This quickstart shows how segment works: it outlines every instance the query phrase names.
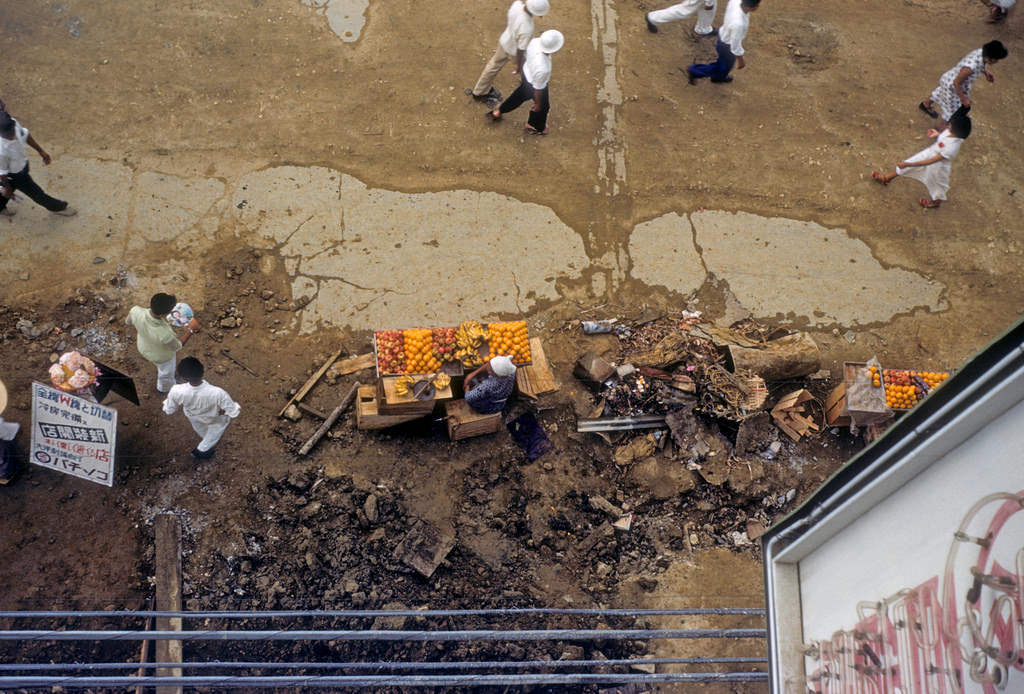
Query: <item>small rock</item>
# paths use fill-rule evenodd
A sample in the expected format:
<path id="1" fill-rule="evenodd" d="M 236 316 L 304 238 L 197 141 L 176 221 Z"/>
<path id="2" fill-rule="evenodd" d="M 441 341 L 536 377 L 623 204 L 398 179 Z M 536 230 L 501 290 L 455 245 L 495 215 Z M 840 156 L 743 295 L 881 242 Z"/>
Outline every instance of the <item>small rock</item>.
<path id="1" fill-rule="evenodd" d="M 363 511 L 367 519 L 371 523 L 376 523 L 379 517 L 378 508 L 378 500 L 375 494 L 370 494 L 367 498 L 363 506 Z"/>
<path id="2" fill-rule="evenodd" d="M 30 279 L 30 275 L 28 272 L 24 272 L 19 275 L 19 279 L 22 281 L 27 281 Z"/>
<path id="3" fill-rule="evenodd" d="M 106 262 L 106 259 L 98 256 L 93 258 L 92 263 L 95 264 L 100 264 Z"/>
<path id="4" fill-rule="evenodd" d="M 284 414 L 285 417 L 292 421 L 297 421 L 301 419 L 302 415 L 299 409 L 293 403 L 285 409 Z"/>
<path id="5" fill-rule="evenodd" d="M 559 658 L 560 661 L 572 660 L 576 661 L 584 659 L 584 651 L 582 647 L 578 646 L 565 646 Z"/>
<path id="6" fill-rule="evenodd" d="M 344 591 L 349 594 L 354 594 L 358 592 L 360 588 L 359 584 L 352 580 L 347 580 L 344 585 Z"/>
<path id="7" fill-rule="evenodd" d="M 307 519 L 319 512 L 322 506 L 321 502 L 317 501 L 312 501 L 299 509 L 299 516 L 305 519 Z"/>
<path id="8" fill-rule="evenodd" d="M 265 301 L 270 299 L 274 296 L 274 292 L 271 290 L 263 290 L 261 293 L 261 298 Z"/>

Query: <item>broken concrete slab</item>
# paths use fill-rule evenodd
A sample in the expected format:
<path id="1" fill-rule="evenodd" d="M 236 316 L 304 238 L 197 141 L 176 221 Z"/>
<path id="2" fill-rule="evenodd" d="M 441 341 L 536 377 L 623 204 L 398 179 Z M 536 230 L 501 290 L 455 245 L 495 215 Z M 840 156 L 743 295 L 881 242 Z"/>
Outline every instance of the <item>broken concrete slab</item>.
<path id="1" fill-rule="evenodd" d="M 394 559 L 404 563 L 417 571 L 426 578 L 430 578 L 436 569 L 454 547 L 456 543 L 455 537 L 445 533 L 434 526 L 419 519 L 395 549 L 393 555 Z"/>

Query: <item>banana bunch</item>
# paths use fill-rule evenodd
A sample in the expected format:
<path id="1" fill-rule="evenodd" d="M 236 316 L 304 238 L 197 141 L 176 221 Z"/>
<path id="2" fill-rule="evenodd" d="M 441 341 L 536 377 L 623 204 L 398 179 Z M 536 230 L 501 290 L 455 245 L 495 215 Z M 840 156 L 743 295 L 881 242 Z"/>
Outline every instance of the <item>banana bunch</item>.
<path id="1" fill-rule="evenodd" d="M 403 375 L 395 381 L 394 387 L 396 395 L 407 395 L 410 391 L 410 387 L 415 381 L 414 377 L 407 375 Z"/>
<path id="2" fill-rule="evenodd" d="M 456 348 L 455 355 L 465 366 L 480 366 L 484 361 L 479 355 L 478 350 L 489 338 L 488 331 L 476 320 L 462 322 L 456 332 Z"/>
<path id="3" fill-rule="evenodd" d="M 451 377 L 447 374 L 442 372 L 437 374 L 437 375 L 432 382 L 435 387 L 438 391 L 443 390 L 449 386 L 451 382 Z"/>

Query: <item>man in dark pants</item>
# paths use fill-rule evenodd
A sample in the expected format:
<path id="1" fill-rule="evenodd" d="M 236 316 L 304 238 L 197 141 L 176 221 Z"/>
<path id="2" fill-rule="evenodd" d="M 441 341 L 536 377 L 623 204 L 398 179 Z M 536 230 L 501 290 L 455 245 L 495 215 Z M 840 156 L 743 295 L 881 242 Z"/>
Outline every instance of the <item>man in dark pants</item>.
<path id="1" fill-rule="evenodd" d="M 717 61 L 709 64 L 693 64 L 688 67 L 688 79 L 691 85 L 698 78 L 709 77 L 711 81 L 716 83 L 731 82 L 733 78 L 729 74 L 735 65 L 739 69 L 745 68 L 744 52 L 742 41 L 746 36 L 749 26 L 749 14 L 758 8 L 760 0 L 729 0 L 718 35 L 716 45 Z"/>
<path id="2" fill-rule="evenodd" d="M 559 50 L 565 41 L 563 35 L 558 30 L 547 30 L 538 38 L 532 39 L 528 45 L 522 71 L 523 78 L 518 88 L 498 107 L 489 112 L 489 117 L 495 121 L 501 120 L 503 114 L 512 111 L 528 100 L 533 101 L 525 130 L 529 133 L 540 135 L 547 134 L 547 118 L 550 107 L 548 88 L 552 66 L 551 55 Z"/>
<path id="3" fill-rule="evenodd" d="M 51 212 L 65 216 L 72 216 L 76 214 L 76 210 L 70 207 L 67 202 L 48 196 L 29 174 L 29 167 L 27 158 L 29 146 L 36 150 L 47 166 L 51 160 L 50 155 L 41 147 L 23 126 L 5 112 L 0 112 L 0 213 L 11 217 L 17 212 L 7 205 L 15 190 L 21 191 L 31 199 Z"/>

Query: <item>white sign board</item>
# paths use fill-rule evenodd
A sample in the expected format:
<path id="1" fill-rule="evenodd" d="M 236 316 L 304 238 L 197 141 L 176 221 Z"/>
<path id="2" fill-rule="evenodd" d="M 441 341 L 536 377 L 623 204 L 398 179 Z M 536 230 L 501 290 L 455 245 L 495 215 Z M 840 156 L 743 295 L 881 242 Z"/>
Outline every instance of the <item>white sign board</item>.
<path id="1" fill-rule="evenodd" d="M 33 383 L 33 412 L 30 459 L 32 463 L 112 487 L 117 416 L 116 410 L 39 383 Z"/>

